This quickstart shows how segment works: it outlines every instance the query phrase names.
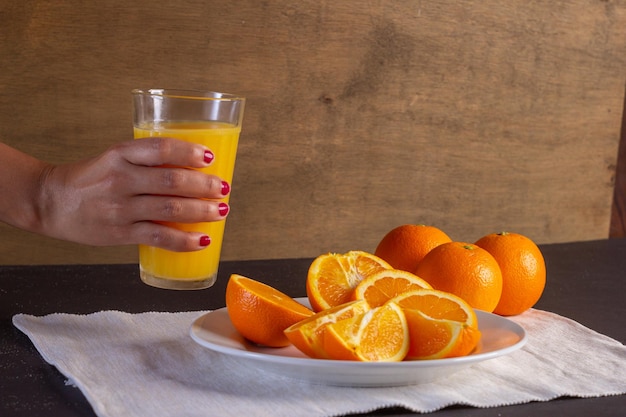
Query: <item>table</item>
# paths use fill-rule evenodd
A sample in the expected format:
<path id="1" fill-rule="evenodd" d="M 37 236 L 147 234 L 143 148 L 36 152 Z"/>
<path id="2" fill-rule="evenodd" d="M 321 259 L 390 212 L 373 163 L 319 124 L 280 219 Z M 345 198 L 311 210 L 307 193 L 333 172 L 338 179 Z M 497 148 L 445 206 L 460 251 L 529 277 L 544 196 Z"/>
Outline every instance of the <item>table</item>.
<path id="1" fill-rule="evenodd" d="M 274 260 L 230 261 L 221 263 L 217 285 L 208 290 L 183 292 L 155 289 L 140 282 L 137 265 L 0 266 L 0 415 L 5 417 L 43 415 L 63 416 L 94 416 L 93 410 L 79 390 L 66 384 L 66 378 L 42 359 L 27 337 L 11 325 L 11 317 L 17 313 L 40 315 L 57 312 L 84 313 L 115 309 L 135 313 L 149 311 L 182 311 L 216 309 L 224 306 L 225 285 L 230 274 L 237 273 L 265 282 L 293 296 L 305 296 L 305 277 L 311 259 L 283 259 Z M 536 307 L 563 315 L 626 344 L 626 296 L 626 238 L 597 241 L 542 245 L 548 272 L 548 283 L 543 296 Z M 588 399 L 564 398 L 548 402 L 526 404 L 502 408 L 480 409 L 457 406 L 440 410 L 436 416 L 547 416 L 560 415 L 579 416 L 622 415 L 626 407 L 626 395 Z M 400 408 L 375 411 L 368 416 L 414 415 Z"/>

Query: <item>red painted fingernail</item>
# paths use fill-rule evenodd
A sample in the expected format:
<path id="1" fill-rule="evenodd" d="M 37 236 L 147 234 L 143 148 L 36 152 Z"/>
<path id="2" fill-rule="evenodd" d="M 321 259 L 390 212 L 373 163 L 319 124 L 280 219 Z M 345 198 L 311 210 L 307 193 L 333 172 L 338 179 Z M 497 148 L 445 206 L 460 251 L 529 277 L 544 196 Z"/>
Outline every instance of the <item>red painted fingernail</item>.
<path id="1" fill-rule="evenodd" d="M 199 242 L 200 246 L 206 247 L 207 246 L 211 243 L 211 240 L 209 236 L 204 235 L 204 236 L 201 237 Z"/>
<path id="2" fill-rule="evenodd" d="M 204 159 L 205 163 L 209 164 L 213 161 L 215 157 L 213 153 L 209 150 L 205 150 L 204 155 Z"/>
<path id="3" fill-rule="evenodd" d="M 228 214 L 229 210 L 229 206 L 225 203 L 219 203 L 219 213 L 221 216 L 225 216 Z"/>
<path id="4" fill-rule="evenodd" d="M 229 194 L 230 190 L 230 186 L 227 182 L 223 181 L 222 180 L 221 187 L 222 187 L 221 190 L 222 195 L 226 196 L 227 195 Z"/>

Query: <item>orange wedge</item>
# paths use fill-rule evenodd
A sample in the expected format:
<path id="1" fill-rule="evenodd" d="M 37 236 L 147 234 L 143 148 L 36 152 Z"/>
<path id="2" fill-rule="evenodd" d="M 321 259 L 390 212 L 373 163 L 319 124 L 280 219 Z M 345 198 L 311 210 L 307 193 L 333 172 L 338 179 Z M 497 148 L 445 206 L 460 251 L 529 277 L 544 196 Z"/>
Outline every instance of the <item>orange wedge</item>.
<path id="1" fill-rule="evenodd" d="M 289 345 L 289 341 L 284 333 L 285 329 L 295 323 L 313 315 L 313 311 L 299 303 L 287 295 L 268 285 L 233 273 L 230 278 L 226 290 L 226 306 L 231 321 L 236 330 L 247 339 L 255 343 L 271 347 L 281 347 Z"/>
<path id="2" fill-rule="evenodd" d="M 393 302 L 389 302 L 380 307 L 372 309 L 362 314 L 328 325 L 324 340 L 324 349 L 329 358 L 340 360 L 389 362 L 400 361 L 404 359 L 409 349 L 409 331 L 405 316 L 401 308 Z"/>
<path id="3" fill-rule="evenodd" d="M 403 270 L 393 269 L 382 270 L 362 280 L 356 287 L 352 296 L 356 299 L 366 300 L 371 307 L 377 307 L 382 305 L 391 299 L 405 292 L 417 289 L 432 288 L 426 281 L 411 273 Z"/>
<path id="4" fill-rule="evenodd" d="M 466 301 L 450 293 L 431 289 L 418 289 L 401 294 L 390 301 L 398 304 L 404 312 L 409 328 L 410 345 L 407 355 L 407 359 L 435 359 L 468 355 L 478 344 L 481 334 L 478 328 L 478 321 L 474 311 Z"/>
<path id="5" fill-rule="evenodd" d="M 344 254 L 336 254 L 332 253 L 321 255 L 313 261 L 308 271 L 306 285 L 307 295 L 313 309 L 318 312 L 351 301 L 354 288 L 365 278 L 378 271 L 392 268 L 387 262 L 371 254 L 360 251 L 351 251 Z"/>
<path id="6" fill-rule="evenodd" d="M 370 308 L 365 300 L 358 300 L 330 308 L 317 313 L 287 328 L 284 332 L 293 345 L 308 356 L 313 358 L 324 359 L 329 359 L 324 349 L 323 343 L 327 327 L 330 324 L 356 316 L 363 314 Z"/>

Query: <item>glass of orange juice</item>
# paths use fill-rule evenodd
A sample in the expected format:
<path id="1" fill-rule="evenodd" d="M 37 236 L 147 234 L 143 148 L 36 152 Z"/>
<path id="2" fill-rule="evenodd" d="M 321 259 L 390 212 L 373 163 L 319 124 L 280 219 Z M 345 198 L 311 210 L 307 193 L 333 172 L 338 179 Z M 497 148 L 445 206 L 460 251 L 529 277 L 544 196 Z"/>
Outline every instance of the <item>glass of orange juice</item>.
<path id="1" fill-rule="evenodd" d="M 171 137 L 186 141 L 203 144 L 215 154 L 215 159 L 209 167 L 199 169 L 205 173 L 218 176 L 230 184 L 232 180 L 240 131 L 242 123 L 245 98 L 236 95 L 214 92 L 158 89 L 142 90 L 132 90 L 133 104 L 134 139 L 152 137 Z M 171 289 L 201 289 L 211 287 L 216 282 L 225 224 L 225 220 L 221 221 L 191 224 L 173 223 L 172 226 L 180 229 L 204 233 L 211 238 L 211 244 L 205 249 L 195 252 L 176 252 L 145 245 L 139 245 L 139 257 L 140 275 L 143 282 L 156 287 Z M 228 202 L 229 195 L 222 200 Z"/>

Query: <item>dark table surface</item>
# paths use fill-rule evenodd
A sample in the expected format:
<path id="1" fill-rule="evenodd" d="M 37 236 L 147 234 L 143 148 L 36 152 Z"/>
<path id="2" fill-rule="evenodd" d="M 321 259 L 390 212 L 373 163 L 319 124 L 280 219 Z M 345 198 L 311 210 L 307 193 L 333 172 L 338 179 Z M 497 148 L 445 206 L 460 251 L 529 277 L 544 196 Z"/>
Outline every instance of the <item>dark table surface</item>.
<path id="1" fill-rule="evenodd" d="M 225 285 L 231 273 L 238 273 L 270 284 L 292 296 L 305 296 L 305 276 L 312 259 L 287 259 L 283 260 L 235 261 L 221 263 L 217 284 L 210 289 L 199 291 L 169 291 L 149 287 L 139 280 L 137 265 L 8 266 L 0 266 L 0 416 L 94 416 L 92 408 L 78 389 L 66 384 L 66 378 L 42 359 L 27 337 L 12 325 L 11 317 L 18 313 L 41 315 L 57 312 L 84 313 L 113 309 L 135 313 L 149 311 L 182 311 L 216 309 L 224 306 Z M 626 295 L 626 239 L 544 245 L 540 246 L 547 263 L 548 279 L 546 289 L 536 308 L 558 313 L 626 344 Z M 458 406 L 450 407 L 434 413 L 439 416 L 598 416 L 602 415 L 623 416 L 626 412 L 626 395 L 588 399 L 566 398 L 498 408 L 482 409 Z M 373 412 L 371 416 L 414 415 L 404 409 L 394 408 Z"/>

